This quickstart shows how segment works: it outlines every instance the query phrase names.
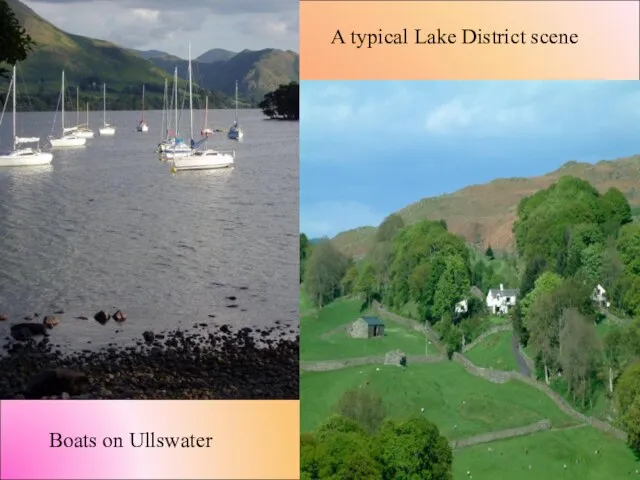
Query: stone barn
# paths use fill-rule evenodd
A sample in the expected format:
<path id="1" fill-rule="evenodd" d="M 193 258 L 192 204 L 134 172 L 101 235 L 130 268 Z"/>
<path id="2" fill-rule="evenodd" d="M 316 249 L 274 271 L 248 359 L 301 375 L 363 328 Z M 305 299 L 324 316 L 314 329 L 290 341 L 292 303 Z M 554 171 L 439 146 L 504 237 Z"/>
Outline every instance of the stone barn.
<path id="1" fill-rule="evenodd" d="M 368 338 L 384 336 L 384 324 L 378 317 L 360 317 L 349 327 L 349 335 L 354 338 Z"/>

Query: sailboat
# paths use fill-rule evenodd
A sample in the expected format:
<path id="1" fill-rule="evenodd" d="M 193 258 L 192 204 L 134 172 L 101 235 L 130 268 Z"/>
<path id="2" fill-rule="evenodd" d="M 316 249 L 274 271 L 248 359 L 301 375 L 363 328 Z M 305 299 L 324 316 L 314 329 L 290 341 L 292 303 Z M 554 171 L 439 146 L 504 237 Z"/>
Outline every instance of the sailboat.
<path id="1" fill-rule="evenodd" d="M 12 104 L 13 110 L 12 114 L 13 134 L 13 147 L 12 151 L 6 154 L 0 154 L 0 167 L 49 165 L 52 162 L 53 156 L 50 152 L 41 152 L 39 148 L 19 148 L 20 145 L 32 143 L 39 143 L 40 137 L 18 137 L 16 126 L 16 91 L 17 87 L 16 76 L 16 67 L 14 64 L 13 69 L 12 80 L 10 84 L 10 88 L 12 93 Z"/>
<path id="2" fill-rule="evenodd" d="M 148 132 L 149 128 L 144 118 L 144 111 L 145 89 L 145 85 L 143 85 L 142 88 L 142 93 L 141 114 L 141 119 L 136 128 L 137 132 L 145 133 Z"/>
<path id="3" fill-rule="evenodd" d="M 241 140 L 243 137 L 243 131 L 238 123 L 238 82 L 236 79 L 235 86 L 235 117 L 233 125 L 229 129 L 228 134 L 228 138 L 234 140 Z"/>
<path id="4" fill-rule="evenodd" d="M 207 137 L 196 143 L 193 138 L 193 92 L 192 86 L 193 82 L 192 75 L 191 45 L 189 43 L 189 60 L 188 65 L 189 87 L 190 124 L 191 144 L 192 150 L 190 154 L 184 156 L 174 157 L 173 162 L 172 171 L 175 172 L 185 170 L 197 170 L 227 168 L 233 166 L 235 157 L 235 151 L 229 152 L 223 152 L 212 149 L 201 149 L 196 148 L 201 144 L 207 141 Z"/>
<path id="5" fill-rule="evenodd" d="M 86 143 L 86 138 L 77 136 L 75 133 L 77 127 L 67 128 L 64 127 L 65 123 L 65 73 L 63 69 L 62 73 L 61 90 L 60 99 L 61 97 L 61 134 L 60 138 L 49 137 L 49 140 L 52 147 L 75 147 L 84 146 Z"/>
<path id="6" fill-rule="evenodd" d="M 172 138 L 168 138 L 164 145 L 160 145 L 165 159 L 174 159 L 180 157 L 187 156 L 192 153 L 192 147 L 184 143 L 183 139 L 179 137 L 178 126 L 179 122 L 178 115 L 178 81 L 177 66 L 174 71 L 174 101 L 175 107 L 174 111 L 175 119 L 175 136 Z"/>
<path id="7" fill-rule="evenodd" d="M 76 128 L 74 132 L 78 137 L 87 138 L 94 138 L 94 132 L 88 128 L 89 120 L 89 105 L 87 102 L 86 109 L 86 124 L 80 124 L 79 117 L 79 87 L 76 87 L 76 98 L 77 96 L 76 105 L 77 118 L 76 123 Z"/>
<path id="8" fill-rule="evenodd" d="M 100 136 L 111 136 L 115 135 L 115 127 L 109 125 L 106 121 L 106 84 L 103 84 L 103 127 L 99 128 L 99 132 Z"/>
<path id="9" fill-rule="evenodd" d="M 214 135 L 214 131 L 210 128 L 208 126 L 208 95 L 205 100 L 205 110 L 204 125 L 202 130 L 201 131 L 201 136 L 206 137 L 210 137 L 208 136 Z"/>

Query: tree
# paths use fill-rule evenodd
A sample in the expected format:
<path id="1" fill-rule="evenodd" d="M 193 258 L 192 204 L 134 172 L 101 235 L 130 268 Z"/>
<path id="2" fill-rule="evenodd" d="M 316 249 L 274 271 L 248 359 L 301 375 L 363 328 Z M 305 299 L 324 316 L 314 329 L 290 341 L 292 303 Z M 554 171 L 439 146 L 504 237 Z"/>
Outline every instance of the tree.
<path id="1" fill-rule="evenodd" d="M 0 0 L 0 64 L 14 65 L 19 62 L 24 61 L 35 46 L 35 42 L 21 25 L 18 19 L 6 0 Z M 9 70 L 5 68 L 0 67 L 0 75 L 8 79 Z"/>
<path id="2" fill-rule="evenodd" d="M 537 255 L 527 261 L 520 286 L 520 295 L 523 299 L 535 286 L 535 282 L 540 275 L 544 272 L 547 266 L 546 260 L 541 256 Z"/>
<path id="3" fill-rule="evenodd" d="M 374 267 L 369 263 L 367 263 L 360 273 L 355 286 L 355 291 L 363 296 L 366 305 L 370 306 L 376 294 L 377 289 L 376 274 Z"/>
<path id="4" fill-rule="evenodd" d="M 613 325 L 611 329 L 608 331 L 603 340 L 603 351 L 608 372 L 608 387 L 611 394 L 614 390 L 614 380 L 623 362 L 623 357 L 625 350 L 625 333 L 621 327 L 617 325 Z"/>
<path id="5" fill-rule="evenodd" d="M 305 434 L 301 436 L 301 477 L 310 480 L 380 480 L 381 476 L 380 468 L 370 454 L 369 449 L 371 441 L 361 426 L 354 421 L 339 416 L 335 416 L 328 419 L 318 430 L 316 434 Z"/>
<path id="6" fill-rule="evenodd" d="M 341 281 L 341 287 L 343 295 L 349 295 L 354 293 L 357 282 L 359 276 L 359 272 L 357 267 L 355 263 L 351 263 Z"/>
<path id="7" fill-rule="evenodd" d="M 616 234 L 621 225 L 629 224 L 633 220 L 630 206 L 624 194 L 617 189 L 612 187 L 605 192 L 600 198 L 600 203 L 602 208 L 606 226 L 605 231 L 606 234 Z"/>
<path id="8" fill-rule="evenodd" d="M 492 249 L 491 245 L 489 245 L 485 253 L 485 256 L 489 258 L 490 260 L 494 260 L 495 258 L 494 253 Z"/>
<path id="9" fill-rule="evenodd" d="M 533 290 L 531 290 L 527 296 L 522 299 L 521 306 L 521 310 L 525 320 L 525 326 L 528 326 L 528 312 L 531 305 L 535 302 L 537 298 L 546 293 L 552 292 L 562 284 L 562 278 L 557 274 L 550 272 L 545 272 L 535 281 Z"/>
<path id="10" fill-rule="evenodd" d="M 376 242 L 386 242 L 392 240 L 396 233 L 400 230 L 405 226 L 402 218 L 399 214 L 395 213 L 386 217 L 382 222 L 378 228 L 376 232 Z"/>
<path id="11" fill-rule="evenodd" d="M 272 119 L 287 120 L 299 120 L 299 84 L 296 82 L 292 82 L 286 85 L 282 84 L 275 90 L 266 94 L 264 98 L 258 105 L 263 111 L 264 115 Z"/>
<path id="12" fill-rule="evenodd" d="M 636 362 L 627 367 L 620 377 L 616 385 L 615 393 L 623 425 L 628 434 L 628 442 L 632 449 L 638 454 L 640 454 L 640 362 Z"/>
<path id="13" fill-rule="evenodd" d="M 440 435 L 438 428 L 423 417 L 414 417 L 402 422 L 386 420 L 376 434 L 368 434 L 364 428 L 354 420 L 338 415 L 333 415 L 322 424 L 315 432 L 302 434 L 300 440 L 300 460 L 301 478 L 307 480 L 412 480 L 416 479 L 445 480 L 452 480 L 452 453 L 446 438 Z"/>
<path id="14" fill-rule="evenodd" d="M 362 425 L 365 430 L 368 434 L 372 434 L 376 432 L 386 415 L 384 406 L 381 397 L 372 391 L 365 389 L 353 389 L 345 392 L 341 397 L 335 407 L 335 412 L 342 416 L 355 421 Z"/>
<path id="15" fill-rule="evenodd" d="M 594 323 L 583 316 L 574 308 L 569 308 L 563 312 L 561 320 L 562 329 L 560 335 L 559 363 L 562 368 L 563 376 L 567 383 L 567 393 L 572 393 L 574 403 L 579 395 L 584 409 L 586 398 L 591 398 L 592 378 L 595 371 L 596 360 L 599 349 L 599 344 Z"/>
<path id="16" fill-rule="evenodd" d="M 386 421 L 381 428 L 376 445 L 375 456 L 382 467 L 382 479 L 407 480 L 419 479 L 440 480 L 449 480 L 453 479 L 452 468 L 453 454 L 446 438 L 442 436 L 436 426 L 423 417 L 413 417 L 403 422 Z"/>
<path id="17" fill-rule="evenodd" d="M 301 233 L 300 236 L 300 283 L 302 283 L 304 278 L 304 274 L 306 262 L 309 256 L 311 248 L 311 245 L 305 233 Z"/>
<path id="18" fill-rule="evenodd" d="M 557 353 L 559 342 L 559 310 L 551 292 L 545 292 L 535 298 L 531 304 L 528 313 L 529 320 L 527 327 L 530 335 L 529 342 L 532 345 L 535 356 L 540 359 L 544 373 L 545 381 L 548 385 L 550 382 L 550 371 L 557 359 Z"/>
<path id="19" fill-rule="evenodd" d="M 640 276 L 640 224 L 636 223 L 626 225 L 621 229 L 618 244 L 618 251 L 622 262 L 626 271 L 634 275 Z"/>
<path id="20" fill-rule="evenodd" d="M 452 314 L 456 303 L 463 299 L 470 289 L 470 279 L 469 270 L 463 259 L 457 256 L 450 256 L 446 258 L 444 271 L 437 284 L 433 305 L 433 316 L 440 317 L 446 313 Z"/>
<path id="21" fill-rule="evenodd" d="M 321 307 L 332 301 L 340 295 L 341 291 L 341 281 L 349 265 L 347 258 L 336 248 L 330 240 L 325 239 L 315 244 L 306 263 L 304 278 L 304 285 L 311 299 L 316 306 Z"/>
<path id="22" fill-rule="evenodd" d="M 518 218 L 514 223 L 513 229 L 518 253 L 527 260 L 537 256 L 544 258 L 549 265 L 555 265 L 558 273 L 563 274 L 566 266 L 568 246 L 571 240 L 571 227 L 581 224 L 593 224 L 602 230 L 606 219 L 601 200 L 601 196 L 597 189 L 587 181 L 572 176 L 564 176 L 551 186 L 521 200 L 517 209 Z"/>

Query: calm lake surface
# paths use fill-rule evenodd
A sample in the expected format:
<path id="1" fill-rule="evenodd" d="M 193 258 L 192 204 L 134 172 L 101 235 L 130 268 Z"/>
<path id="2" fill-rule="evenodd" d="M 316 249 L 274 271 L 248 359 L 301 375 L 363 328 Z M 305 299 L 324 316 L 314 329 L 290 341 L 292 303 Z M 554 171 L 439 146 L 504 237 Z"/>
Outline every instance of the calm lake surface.
<path id="1" fill-rule="evenodd" d="M 96 129 L 102 122 L 102 112 L 91 112 L 89 124 L 97 133 L 83 148 L 54 150 L 53 165 L 45 167 L 0 168 L 0 311 L 11 319 L 0 323 L 0 344 L 11 325 L 36 312 L 41 316 L 62 309 L 61 324 L 52 331 L 52 342 L 67 348 L 96 348 L 113 342 L 121 344 L 140 338 L 142 331 L 193 327 L 194 323 L 207 323 L 210 329 L 225 323 L 237 327 L 270 327 L 278 321 L 298 327 L 298 216 L 299 130 L 297 122 L 267 121 L 259 110 L 241 110 L 238 115 L 246 137 L 239 143 L 227 139 L 225 133 L 217 133 L 208 144 L 220 150 L 236 150 L 236 163 L 232 170 L 170 173 L 170 163 L 160 161 L 154 150 L 160 140 L 161 112 L 146 112 L 150 133 L 135 133 L 140 112 L 108 112 L 108 122 L 117 127 L 116 136 L 100 138 Z M 54 113 L 18 113 L 18 136 L 41 135 L 44 145 L 51 132 Z M 227 129 L 233 120 L 234 110 L 209 110 L 209 128 Z M 121 308 L 129 318 L 121 325 L 110 321 L 103 327 L 92 319 L 99 309 L 111 313 Z M 0 151 L 11 145 L 11 116 L 6 114 L 0 132 Z M 200 132 L 204 112 L 194 112 L 194 130 Z M 67 115 L 67 127 L 76 121 L 74 113 Z M 60 119 L 58 115 L 55 133 L 59 135 Z M 73 318 L 77 316 L 89 317 L 88 321 Z"/>

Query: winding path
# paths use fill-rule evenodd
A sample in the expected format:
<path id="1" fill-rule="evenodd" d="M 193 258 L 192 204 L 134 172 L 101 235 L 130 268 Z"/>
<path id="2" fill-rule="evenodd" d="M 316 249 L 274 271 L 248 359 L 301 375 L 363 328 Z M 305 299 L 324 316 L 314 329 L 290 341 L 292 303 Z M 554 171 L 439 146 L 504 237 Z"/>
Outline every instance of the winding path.
<path id="1" fill-rule="evenodd" d="M 520 347 L 519 340 L 515 332 L 513 332 L 511 344 L 513 353 L 518 364 L 519 365 L 520 373 L 526 377 L 531 377 L 532 372 L 520 351 Z"/>

